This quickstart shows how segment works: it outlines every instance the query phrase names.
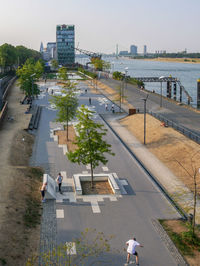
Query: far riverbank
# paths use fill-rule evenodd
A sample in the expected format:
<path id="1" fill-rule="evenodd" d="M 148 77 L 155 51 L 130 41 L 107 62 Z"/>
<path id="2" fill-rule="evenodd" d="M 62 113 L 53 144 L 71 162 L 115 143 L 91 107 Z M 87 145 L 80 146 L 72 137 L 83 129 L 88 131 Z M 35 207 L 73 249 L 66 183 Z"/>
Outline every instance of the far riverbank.
<path id="1" fill-rule="evenodd" d="M 147 59 L 149 58 L 142 59 L 140 60 L 151 61 L 167 62 L 183 63 L 198 64 L 200 64 L 200 58 L 169 58 L 157 57 L 159 58 L 155 58 Z"/>

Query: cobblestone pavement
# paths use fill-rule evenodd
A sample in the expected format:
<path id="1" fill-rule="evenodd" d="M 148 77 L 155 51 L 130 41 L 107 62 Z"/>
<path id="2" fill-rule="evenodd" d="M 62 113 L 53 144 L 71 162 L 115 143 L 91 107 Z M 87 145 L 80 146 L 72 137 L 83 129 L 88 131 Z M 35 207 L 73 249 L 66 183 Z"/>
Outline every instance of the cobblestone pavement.
<path id="1" fill-rule="evenodd" d="M 50 260 L 53 262 L 56 258 L 52 257 L 53 251 L 56 248 L 57 244 L 57 236 L 56 238 L 57 232 L 56 213 L 56 207 L 55 200 L 46 200 L 46 201 L 43 205 L 42 219 L 41 226 L 40 243 L 39 254 L 40 252 L 39 261 L 39 265 L 45 265 L 45 260 L 42 254 L 51 254 Z"/>

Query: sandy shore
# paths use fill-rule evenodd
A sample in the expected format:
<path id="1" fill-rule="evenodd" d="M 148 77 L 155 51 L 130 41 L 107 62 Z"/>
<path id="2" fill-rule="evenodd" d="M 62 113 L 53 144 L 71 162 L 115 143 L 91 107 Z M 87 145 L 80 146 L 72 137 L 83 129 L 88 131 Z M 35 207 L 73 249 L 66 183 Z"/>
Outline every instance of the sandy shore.
<path id="1" fill-rule="evenodd" d="M 140 60 L 151 61 L 167 62 L 181 63 L 200 64 L 200 58 L 167 58 L 157 57 L 159 58 L 149 59 L 142 59 Z"/>

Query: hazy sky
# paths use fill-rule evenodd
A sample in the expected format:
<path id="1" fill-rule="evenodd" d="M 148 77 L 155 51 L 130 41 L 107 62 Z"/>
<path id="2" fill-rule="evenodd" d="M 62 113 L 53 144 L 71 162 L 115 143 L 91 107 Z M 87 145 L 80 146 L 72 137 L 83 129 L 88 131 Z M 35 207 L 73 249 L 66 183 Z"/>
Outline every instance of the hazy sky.
<path id="1" fill-rule="evenodd" d="M 149 52 L 155 52 L 155 50 L 166 50 L 167 52 L 180 51 L 186 48 L 188 52 L 200 52 L 200 21 L 199 23 L 200 0 L 0 0 L 1 7 L 0 20 L 0 44 L 7 43 L 14 45 L 23 45 L 29 48 L 38 50 L 42 40 L 45 47 L 47 42 L 51 42 L 56 40 L 56 24 L 75 24 L 75 32 L 76 46 L 79 42 L 79 48 L 95 51 L 111 53 L 116 51 L 116 44 L 119 44 L 119 50 L 129 50 L 132 43 L 138 46 L 138 52 L 142 52 L 145 43 Z"/>

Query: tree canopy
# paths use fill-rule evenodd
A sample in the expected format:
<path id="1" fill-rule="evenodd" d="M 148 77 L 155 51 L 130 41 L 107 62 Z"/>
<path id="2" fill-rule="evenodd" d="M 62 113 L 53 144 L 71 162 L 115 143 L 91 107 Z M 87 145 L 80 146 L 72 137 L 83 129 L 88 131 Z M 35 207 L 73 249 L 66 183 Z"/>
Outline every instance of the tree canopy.
<path id="1" fill-rule="evenodd" d="M 101 162 L 105 165 L 108 161 L 104 154 L 105 152 L 111 155 L 115 154 L 111 152 L 111 145 L 106 142 L 103 138 L 106 134 L 106 130 L 103 125 L 94 121 L 93 118 L 94 112 L 89 110 L 83 104 L 77 112 L 78 123 L 76 127 L 78 134 L 74 143 L 79 147 L 73 152 L 69 152 L 67 155 L 69 160 L 75 163 L 81 164 L 85 165 L 90 164 L 91 172 L 91 185 L 93 188 L 93 171 Z"/>
<path id="2" fill-rule="evenodd" d="M 24 64 L 28 58 L 33 58 L 34 61 L 36 61 L 40 59 L 41 58 L 41 54 L 35 50 L 29 49 L 23 46 L 17 46 L 15 47 L 9 44 L 6 43 L 0 46 L 0 65 L 3 71 L 3 72 L 8 70 L 16 68 L 17 64 L 18 66 Z"/>
<path id="3" fill-rule="evenodd" d="M 28 96 L 38 95 L 39 94 L 39 90 L 37 85 L 35 82 L 40 78 L 44 71 L 44 69 L 43 65 L 39 60 L 35 63 L 33 59 L 27 59 L 25 63 L 22 67 L 18 67 L 17 71 L 18 79 L 20 85 L 20 89 Z"/>
<path id="4" fill-rule="evenodd" d="M 67 80 L 68 77 L 67 72 L 67 68 L 65 67 L 61 67 L 60 69 L 59 67 L 58 74 L 58 78 L 64 80 L 64 81 Z"/>
<path id="5" fill-rule="evenodd" d="M 0 46 L 0 65 L 4 70 L 6 67 L 10 67 L 14 66 L 14 65 L 17 61 L 17 53 L 15 47 L 9 44 L 6 43 Z"/>
<path id="6" fill-rule="evenodd" d="M 100 71 L 105 70 L 105 71 L 110 69 L 110 63 L 105 61 L 101 59 L 96 58 L 92 58 L 91 61 L 91 62 L 94 66 L 95 69 Z"/>
<path id="7" fill-rule="evenodd" d="M 56 121 L 62 122 L 66 122 L 67 124 L 67 141 L 68 139 L 68 123 L 75 117 L 78 104 L 78 100 L 75 93 L 75 89 L 74 84 L 69 81 L 69 82 L 64 85 L 63 88 L 62 93 L 64 94 L 61 96 L 52 96 L 52 99 L 50 100 L 56 107 L 58 109 Z"/>

